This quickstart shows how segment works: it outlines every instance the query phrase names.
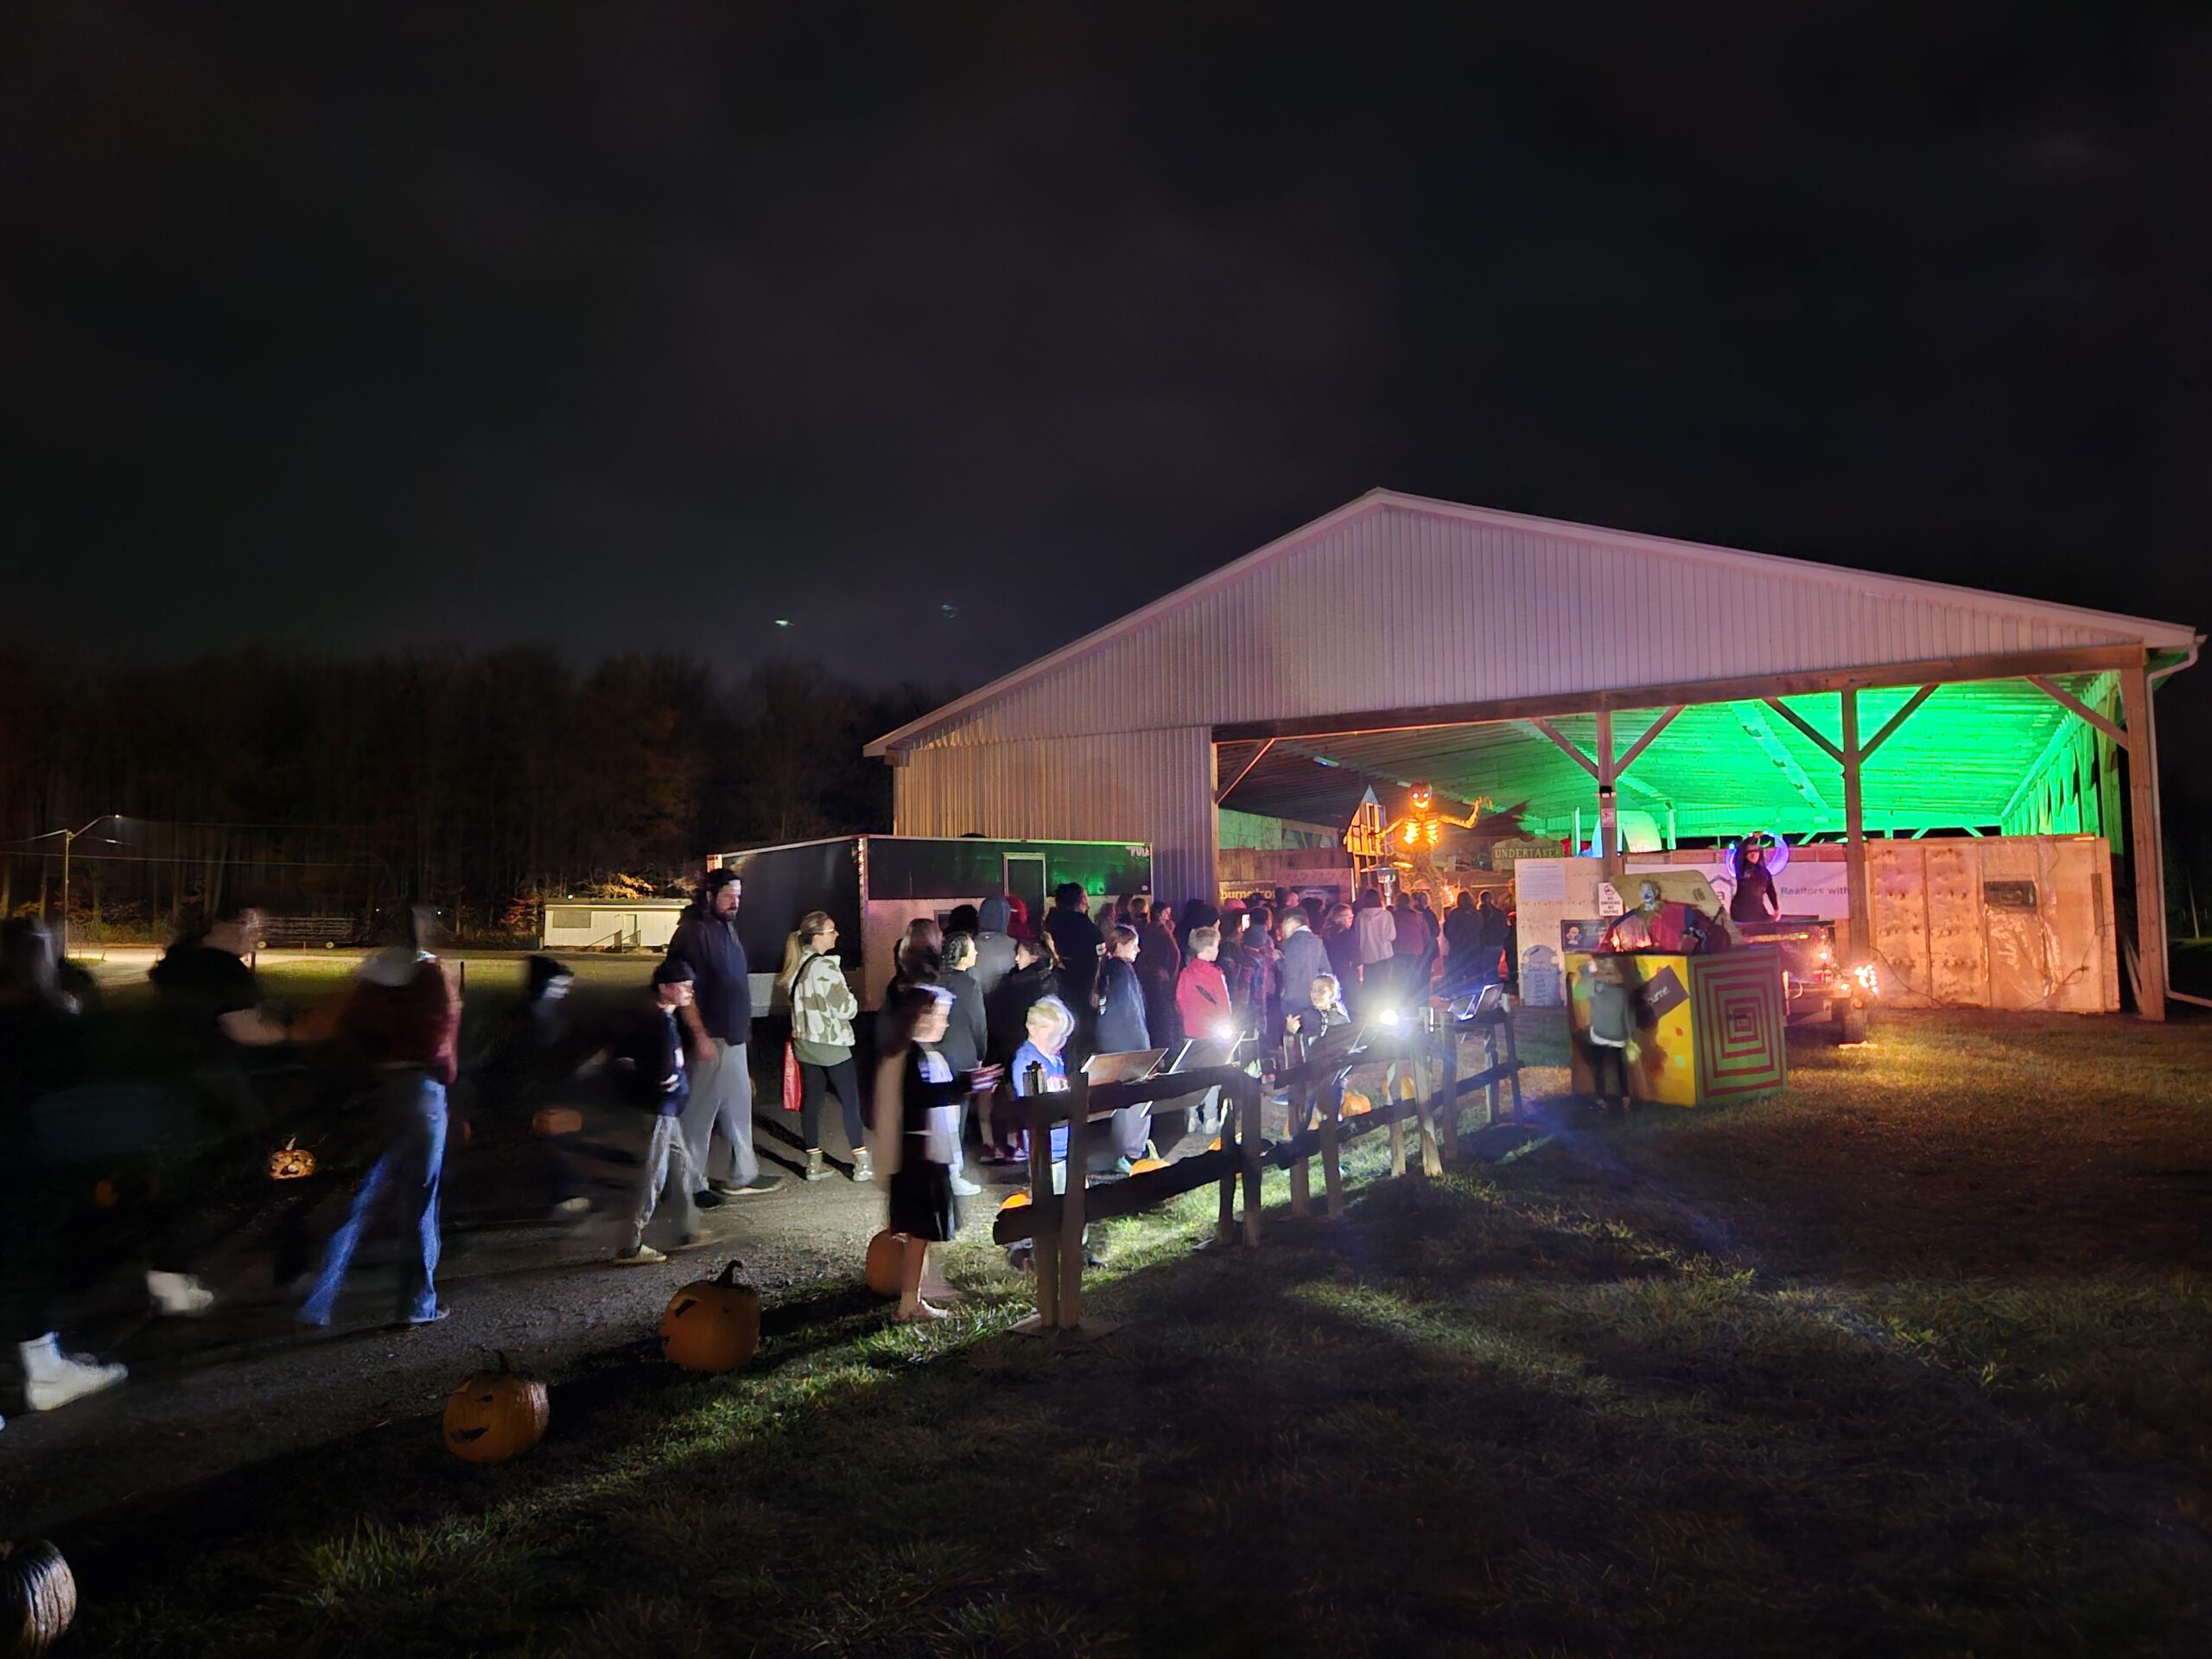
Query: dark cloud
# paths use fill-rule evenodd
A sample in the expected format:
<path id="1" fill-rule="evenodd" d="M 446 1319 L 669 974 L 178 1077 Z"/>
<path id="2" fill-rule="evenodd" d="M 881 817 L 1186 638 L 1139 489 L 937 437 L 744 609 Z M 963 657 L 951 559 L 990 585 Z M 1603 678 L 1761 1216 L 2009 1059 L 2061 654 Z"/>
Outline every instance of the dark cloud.
<path id="1" fill-rule="evenodd" d="M 1758 18 L 1541 7 L 1426 31 L 1269 8 L 767 12 L 716 7 L 239 10 L 86 4 L 16 10 L 0 29 L 0 346 L 8 359 L 7 636 L 88 654 L 175 653 L 241 640 L 321 649 L 543 639 L 575 653 L 668 646 L 730 664 L 802 653 L 861 676 L 982 678 L 1375 485 L 2179 618 L 2212 620 L 2204 308 L 2212 47 L 2189 15 L 1974 8 Z"/>

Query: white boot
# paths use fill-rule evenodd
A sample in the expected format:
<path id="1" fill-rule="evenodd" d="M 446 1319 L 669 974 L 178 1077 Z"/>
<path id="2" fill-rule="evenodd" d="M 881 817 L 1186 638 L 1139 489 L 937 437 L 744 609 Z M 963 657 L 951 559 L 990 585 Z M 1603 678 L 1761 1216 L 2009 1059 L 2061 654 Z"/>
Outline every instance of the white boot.
<path id="1" fill-rule="evenodd" d="M 128 1369 L 120 1363 L 103 1363 L 83 1356 L 65 1356 L 59 1351 L 57 1334 L 50 1332 L 39 1338 L 18 1345 L 23 1371 L 25 1402 L 36 1412 L 51 1410 L 123 1382 Z"/>
<path id="2" fill-rule="evenodd" d="M 215 1300 L 213 1294 L 203 1287 L 196 1277 L 180 1273 L 150 1270 L 145 1275 L 146 1288 L 156 1312 L 163 1316 L 196 1318 L 209 1311 Z"/>

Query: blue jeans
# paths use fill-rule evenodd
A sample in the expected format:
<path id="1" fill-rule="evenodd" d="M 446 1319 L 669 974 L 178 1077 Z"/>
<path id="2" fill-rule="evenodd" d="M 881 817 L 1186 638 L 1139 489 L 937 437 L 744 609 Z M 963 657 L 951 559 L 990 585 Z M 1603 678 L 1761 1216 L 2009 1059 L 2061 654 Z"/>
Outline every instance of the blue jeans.
<path id="1" fill-rule="evenodd" d="M 304 1322 L 327 1325 L 354 1252 L 374 1211 L 388 1192 L 397 1196 L 406 1228 L 416 1243 L 402 1250 L 398 1288 L 398 1317 L 415 1323 L 431 1319 L 437 1307 L 433 1280 L 440 1255 L 438 1201 L 447 1128 L 447 1097 L 444 1085 L 418 1071 L 390 1073 L 382 1083 L 380 1103 L 394 1138 L 359 1187 L 346 1218 L 332 1236 L 313 1288 L 298 1317 Z"/>

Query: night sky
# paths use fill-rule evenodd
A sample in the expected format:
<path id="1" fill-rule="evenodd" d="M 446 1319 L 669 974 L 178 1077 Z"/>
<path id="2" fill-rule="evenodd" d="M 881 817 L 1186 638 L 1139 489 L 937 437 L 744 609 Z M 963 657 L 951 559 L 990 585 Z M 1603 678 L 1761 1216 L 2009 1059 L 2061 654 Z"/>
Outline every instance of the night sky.
<path id="1" fill-rule="evenodd" d="M 1838 25 L 1741 9 L 1726 25 L 1536 5 L 1464 32 L 1387 30 L 1341 7 L 1306 29 L 1281 7 L 448 9 L 253 8 L 12 7 L 0 26 L 0 340 L 7 410 L 3 641 L 113 659 L 252 645 L 317 652 L 546 639 L 575 653 L 680 649 L 730 667 L 801 655 L 863 679 L 978 683 L 1376 486 L 2212 625 L 2211 33 L 2197 9 L 1845 8 Z M 2171 721 L 2212 711 L 2211 664 L 2176 682 Z M 2202 766 L 2169 723 L 2169 767 Z"/>

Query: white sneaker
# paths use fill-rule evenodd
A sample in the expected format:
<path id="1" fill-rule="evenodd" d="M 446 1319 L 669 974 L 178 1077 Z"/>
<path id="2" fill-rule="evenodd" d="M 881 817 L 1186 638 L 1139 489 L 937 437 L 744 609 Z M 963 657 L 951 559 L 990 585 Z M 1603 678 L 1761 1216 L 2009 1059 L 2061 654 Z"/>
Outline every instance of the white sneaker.
<path id="1" fill-rule="evenodd" d="M 569 1216 L 586 1214 L 591 1211 L 592 1200 L 587 1196 L 579 1195 L 560 1201 L 552 1207 L 556 1214 Z"/>
<path id="2" fill-rule="evenodd" d="M 956 1173 L 950 1177 L 950 1190 L 955 1195 L 964 1198 L 980 1195 L 983 1189 L 980 1185 L 969 1179 L 963 1175 Z"/>
<path id="3" fill-rule="evenodd" d="M 83 1356 L 64 1356 L 59 1351 L 57 1333 L 49 1332 L 35 1341 L 20 1344 L 19 1351 L 24 1374 L 25 1402 L 35 1411 L 52 1410 L 120 1382 L 127 1377 L 127 1368 L 120 1363 L 103 1363 Z"/>
<path id="4" fill-rule="evenodd" d="M 216 1298 L 194 1275 L 150 1269 L 145 1275 L 146 1288 L 158 1314 L 172 1317 L 196 1318 L 205 1314 L 213 1306 Z"/>

